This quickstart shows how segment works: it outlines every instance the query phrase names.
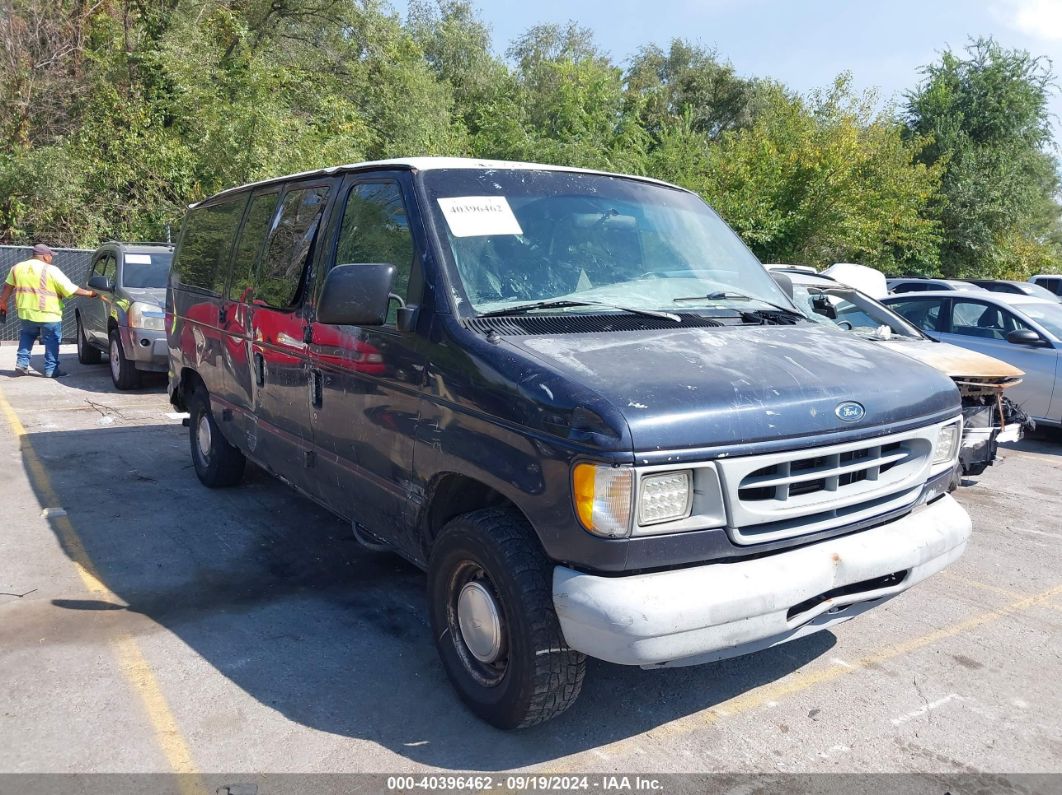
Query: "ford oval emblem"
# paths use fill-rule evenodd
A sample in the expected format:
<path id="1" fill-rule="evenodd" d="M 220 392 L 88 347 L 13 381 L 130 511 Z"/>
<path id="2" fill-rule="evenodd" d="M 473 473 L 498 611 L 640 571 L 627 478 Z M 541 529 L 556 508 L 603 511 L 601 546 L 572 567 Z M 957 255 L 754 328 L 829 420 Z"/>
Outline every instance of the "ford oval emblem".
<path id="1" fill-rule="evenodd" d="M 835 409 L 836 416 L 843 421 L 848 422 L 857 422 L 865 416 L 866 412 L 864 406 L 857 402 L 851 401 L 846 401 L 837 405 Z"/>

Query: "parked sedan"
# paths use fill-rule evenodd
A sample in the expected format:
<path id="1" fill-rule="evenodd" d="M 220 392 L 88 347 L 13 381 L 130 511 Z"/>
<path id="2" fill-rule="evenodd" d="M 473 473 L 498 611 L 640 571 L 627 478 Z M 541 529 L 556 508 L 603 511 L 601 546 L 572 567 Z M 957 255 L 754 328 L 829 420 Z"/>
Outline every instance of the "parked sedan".
<path id="1" fill-rule="evenodd" d="M 1044 300 L 1061 300 L 1055 294 L 1041 285 L 1025 281 L 1007 280 L 970 280 L 971 283 L 991 292 L 995 292 L 1026 295 Z"/>
<path id="2" fill-rule="evenodd" d="M 971 291 L 975 292 L 984 289 L 968 281 L 945 279 L 903 278 L 892 278 L 887 280 L 888 291 L 892 294 L 915 292 L 938 291 L 948 290 L 953 291 Z"/>
<path id="3" fill-rule="evenodd" d="M 976 294 L 940 291 L 915 295 L 887 296 L 883 302 L 923 330 L 943 341 L 1005 361 L 1026 372 L 1023 382 L 1008 391 L 1008 396 L 1021 405 L 1022 409 L 1039 423 L 1059 427 L 1062 423 L 1062 304 L 1023 295 L 983 291 Z"/>

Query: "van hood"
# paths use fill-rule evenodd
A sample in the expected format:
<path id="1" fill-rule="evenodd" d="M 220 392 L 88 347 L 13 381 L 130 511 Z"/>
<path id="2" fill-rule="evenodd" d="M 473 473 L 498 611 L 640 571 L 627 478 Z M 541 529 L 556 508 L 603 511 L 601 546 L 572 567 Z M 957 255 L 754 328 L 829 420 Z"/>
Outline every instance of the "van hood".
<path id="1" fill-rule="evenodd" d="M 922 418 L 931 421 L 950 411 L 959 414 L 959 397 L 954 383 L 941 372 L 852 334 L 809 324 L 791 326 L 736 326 L 646 331 L 504 337 L 506 343 L 602 397 L 621 412 L 629 428 L 635 452 L 743 444 L 884 426 Z M 839 418 L 838 405 L 849 400 L 859 403 L 866 411 L 862 417 L 851 422 Z M 543 376 L 544 388 L 549 389 L 548 376 Z"/>

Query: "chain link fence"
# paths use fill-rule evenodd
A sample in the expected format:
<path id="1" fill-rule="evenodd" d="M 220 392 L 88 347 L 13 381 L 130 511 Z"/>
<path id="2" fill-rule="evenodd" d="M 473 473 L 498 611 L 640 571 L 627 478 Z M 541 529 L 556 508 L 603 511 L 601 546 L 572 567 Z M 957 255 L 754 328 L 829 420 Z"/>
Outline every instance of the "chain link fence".
<path id="1" fill-rule="evenodd" d="M 93 250 L 54 248 L 55 257 L 52 263 L 61 270 L 78 286 L 84 287 L 89 277 Z M 32 257 L 32 249 L 27 246 L 0 246 L 0 280 L 5 280 L 11 268 L 17 263 Z M 0 326 L 0 342 L 18 341 L 19 324 L 15 307 L 15 299 L 13 295 L 8 304 L 8 322 Z M 74 317 L 74 299 L 69 299 L 64 303 L 63 322 L 63 340 L 67 342 L 75 340 L 76 329 Z"/>

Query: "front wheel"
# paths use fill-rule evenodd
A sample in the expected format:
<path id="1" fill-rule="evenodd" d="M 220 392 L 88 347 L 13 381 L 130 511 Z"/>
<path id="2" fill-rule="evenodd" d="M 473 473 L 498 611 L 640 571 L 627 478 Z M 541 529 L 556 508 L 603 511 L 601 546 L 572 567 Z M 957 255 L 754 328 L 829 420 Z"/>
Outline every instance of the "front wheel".
<path id="1" fill-rule="evenodd" d="M 91 345 L 86 338 L 82 322 L 81 317 L 77 315 L 76 322 L 76 340 L 78 361 L 82 364 L 96 364 L 100 363 L 102 357 L 99 349 Z"/>
<path id="2" fill-rule="evenodd" d="M 527 523 L 516 513 L 500 509 L 482 509 L 458 517 L 447 524 L 433 547 L 428 570 L 428 592 L 433 633 L 446 673 L 469 709 L 484 720 L 502 729 L 522 728 L 541 723 L 561 714 L 577 700 L 585 673 L 585 656 L 566 645 L 552 601 L 551 567 Z"/>
<path id="3" fill-rule="evenodd" d="M 120 390 L 134 389 L 140 385 L 140 373 L 126 357 L 122 346 L 118 330 L 112 330 L 109 336 L 109 357 L 111 377 L 115 387 Z"/>
<path id="4" fill-rule="evenodd" d="M 191 453 L 196 474 L 203 484 L 211 488 L 218 488 L 232 486 L 238 483 L 242 478 L 245 466 L 245 458 L 241 451 L 226 440 L 221 433 L 213 417 L 206 394 L 195 392 L 189 401 L 189 425 Z"/>

